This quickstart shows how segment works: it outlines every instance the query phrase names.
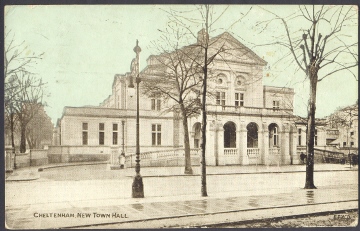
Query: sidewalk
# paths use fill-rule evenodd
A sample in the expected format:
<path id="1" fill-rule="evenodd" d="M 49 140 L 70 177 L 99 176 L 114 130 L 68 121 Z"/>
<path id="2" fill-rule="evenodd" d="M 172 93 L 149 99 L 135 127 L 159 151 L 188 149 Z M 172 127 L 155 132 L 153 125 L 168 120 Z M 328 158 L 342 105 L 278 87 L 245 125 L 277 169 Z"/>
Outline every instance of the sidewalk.
<path id="1" fill-rule="evenodd" d="M 243 174 L 259 174 L 282 173 L 287 173 L 306 172 L 306 166 L 302 165 L 267 166 L 261 165 L 241 166 L 238 165 L 234 166 L 206 166 L 207 175 L 220 175 Z M 78 166 L 89 165 L 104 165 L 104 168 L 110 171 L 122 171 L 126 177 L 134 177 L 134 168 L 127 168 L 123 170 L 111 170 L 106 162 L 80 162 L 78 163 L 66 163 L 50 164 L 43 166 L 36 166 L 18 169 L 14 170 L 13 174 L 8 174 L 5 181 L 26 181 L 39 179 L 40 177 L 39 168 L 46 172 L 47 169 Z M 184 167 L 145 167 L 141 168 L 141 175 L 144 177 L 161 177 L 184 176 L 199 176 L 201 172 L 200 166 L 192 166 L 193 171 L 193 175 L 184 175 Z M 351 167 L 349 165 L 335 164 L 330 164 L 315 164 L 314 168 L 316 173 L 317 172 L 346 171 L 357 171 L 359 166 Z"/>
<path id="2" fill-rule="evenodd" d="M 214 195 L 207 197 L 201 197 L 197 195 L 189 195 L 183 198 L 179 198 L 175 201 L 164 198 L 146 198 L 126 200 L 112 199 L 97 201 L 81 201 L 14 206 L 6 206 L 6 224 L 8 228 L 17 229 L 39 229 L 62 228 L 151 228 L 162 228 L 171 226 L 180 227 L 214 223 L 234 220 L 238 221 L 257 218 L 276 217 L 325 211 L 332 211 L 358 208 L 358 190 L 356 185 L 342 185 L 338 186 L 330 186 L 312 190 L 294 189 L 288 192 L 258 196 L 232 195 L 225 197 L 218 197 Z M 167 223 L 158 219 L 167 219 Z"/>

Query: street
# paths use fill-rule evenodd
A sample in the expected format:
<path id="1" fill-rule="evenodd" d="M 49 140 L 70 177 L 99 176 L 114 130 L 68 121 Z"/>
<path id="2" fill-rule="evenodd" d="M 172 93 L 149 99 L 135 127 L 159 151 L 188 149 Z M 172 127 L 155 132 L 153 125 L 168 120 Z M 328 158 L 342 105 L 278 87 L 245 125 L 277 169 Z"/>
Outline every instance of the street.
<path id="1" fill-rule="evenodd" d="M 264 172 L 207 176 L 208 198 L 200 197 L 200 176 L 156 176 L 143 176 L 145 198 L 139 199 L 131 198 L 132 173 L 133 169 L 127 169 L 123 171 L 116 171 L 104 170 L 105 165 L 95 165 L 47 169 L 40 173 L 40 179 L 32 181 L 12 181 L 6 182 L 6 217 L 10 227 L 25 228 L 31 226 L 43 228 L 98 224 L 157 218 L 172 216 L 187 216 L 197 214 L 219 213 L 242 210 L 304 205 L 315 205 L 340 201 L 357 202 L 358 195 L 357 184 L 358 171 L 350 171 L 343 166 L 344 171 L 329 171 L 315 172 L 315 183 L 318 189 L 314 190 L 303 190 L 305 172 L 269 173 Z M 36 216 L 55 216 L 59 213 L 65 216 L 75 216 L 74 218 L 68 217 L 53 219 Z M 78 216 L 97 216 L 93 213 L 103 214 L 96 218 L 79 220 Z M 153 169 L 143 168 L 145 175 Z"/>

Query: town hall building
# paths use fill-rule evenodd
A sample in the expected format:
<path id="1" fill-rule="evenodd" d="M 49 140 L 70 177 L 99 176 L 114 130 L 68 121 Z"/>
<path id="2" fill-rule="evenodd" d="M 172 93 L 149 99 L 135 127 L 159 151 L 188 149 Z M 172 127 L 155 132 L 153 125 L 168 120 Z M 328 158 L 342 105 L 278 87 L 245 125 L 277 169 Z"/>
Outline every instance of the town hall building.
<path id="1" fill-rule="evenodd" d="M 207 125 L 206 160 L 208 165 L 299 164 L 299 158 L 296 147 L 305 145 L 306 129 L 304 124 L 297 123 L 297 117 L 293 115 L 294 90 L 291 88 L 268 86 L 263 85 L 264 68 L 268 63 L 237 40 L 230 33 L 226 32 L 209 39 L 209 43 L 225 47 L 228 52 L 224 55 L 215 57 L 210 67 L 212 77 L 208 79 L 209 92 L 206 103 L 207 117 Z M 58 149 L 53 149 L 49 156 L 55 156 L 60 153 L 67 161 L 74 161 L 81 157 L 90 160 L 98 158 L 103 159 L 110 158 L 111 150 L 119 149 L 119 154 L 123 148 L 126 156 L 134 154 L 135 148 L 135 140 L 136 96 L 129 95 L 128 90 L 133 72 L 115 75 L 112 86 L 112 93 L 97 107 L 65 107 L 57 129 Z M 183 129 L 180 114 L 167 110 L 174 102 L 145 94 L 140 89 L 140 142 L 142 158 L 147 158 L 144 153 L 163 153 L 167 150 L 183 150 Z M 188 127 L 190 139 L 190 146 L 192 150 L 198 150 L 201 146 L 201 115 L 188 118 Z M 156 78 L 156 70 L 159 66 L 159 54 L 150 56 L 147 60 L 147 66 L 139 73 L 142 80 L 139 86 L 142 90 L 143 81 Z M 318 131 L 317 138 L 320 147 L 325 138 L 318 139 L 325 132 Z M 195 44 L 200 42 L 202 34 L 200 30 L 198 39 Z M 192 164 L 198 164 L 196 157 Z"/>

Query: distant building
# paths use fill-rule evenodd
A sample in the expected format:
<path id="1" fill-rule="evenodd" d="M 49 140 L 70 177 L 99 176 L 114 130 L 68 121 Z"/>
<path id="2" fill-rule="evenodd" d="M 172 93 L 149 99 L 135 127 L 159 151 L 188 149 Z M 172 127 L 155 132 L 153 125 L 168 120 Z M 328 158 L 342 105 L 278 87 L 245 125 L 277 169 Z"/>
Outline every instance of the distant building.
<path id="1" fill-rule="evenodd" d="M 305 145 L 306 134 L 304 124 L 296 123 L 297 119 L 293 114 L 294 90 L 290 88 L 269 86 L 263 86 L 263 68 L 268 63 L 242 44 L 227 32 L 210 39 L 210 43 L 217 45 L 224 44 L 231 53 L 224 58 L 216 57 L 211 68 L 211 72 L 214 77 L 208 84 L 212 94 L 207 97 L 207 127 L 206 160 L 208 165 L 257 164 L 273 164 L 277 162 L 282 164 L 299 163 L 299 157 L 296 147 Z M 134 153 L 135 137 L 136 96 L 130 97 L 127 93 L 130 73 L 115 75 L 112 87 L 112 94 L 101 103 L 99 107 L 65 107 L 62 116 L 58 125 L 57 136 L 59 147 L 53 154 L 66 153 L 66 161 L 71 161 L 76 154 L 100 157 L 104 154 L 109 154 L 112 147 L 121 148 L 122 140 L 124 139 L 126 153 Z M 173 102 L 164 102 L 162 98 L 152 97 L 140 94 L 140 143 L 142 152 L 183 147 L 183 128 L 178 114 L 164 110 Z M 192 149 L 201 148 L 201 116 L 188 119 Z M 143 80 L 156 78 L 156 69 L 160 64 L 156 61 L 159 56 L 151 55 L 147 60 L 147 66 L 141 73 Z M 325 129 L 321 128 L 316 132 L 317 145 L 326 145 Z M 124 121 L 124 138 L 122 135 L 122 121 Z"/>
<path id="2" fill-rule="evenodd" d="M 326 118 L 327 124 L 327 145 L 336 147 L 338 149 L 349 150 L 349 149 L 353 150 L 357 152 L 358 146 L 358 103 L 339 109 Z"/>

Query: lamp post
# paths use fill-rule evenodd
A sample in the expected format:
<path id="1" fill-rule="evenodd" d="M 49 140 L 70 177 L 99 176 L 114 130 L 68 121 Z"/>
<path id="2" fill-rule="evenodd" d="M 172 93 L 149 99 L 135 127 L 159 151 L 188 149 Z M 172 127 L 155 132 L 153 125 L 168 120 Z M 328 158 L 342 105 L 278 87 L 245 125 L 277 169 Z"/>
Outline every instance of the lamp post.
<path id="1" fill-rule="evenodd" d="M 121 155 L 124 155 L 125 157 L 124 146 L 124 128 L 125 122 L 126 121 L 122 120 L 122 150 Z"/>
<path id="2" fill-rule="evenodd" d="M 133 50 L 136 54 L 136 56 L 135 63 L 132 63 L 132 68 L 135 70 L 132 70 L 136 76 L 135 80 L 136 84 L 136 158 L 135 163 L 136 161 L 135 170 L 136 174 L 133 181 L 132 188 L 132 197 L 135 198 L 143 198 L 144 196 L 143 182 L 140 173 L 140 155 L 139 134 L 139 85 L 141 81 L 141 79 L 139 76 L 139 53 L 141 52 L 141 48 L 138 45 L 138 41 L 137 39 L 136 44 L 136 45 Z M 133 80 L 133 76 L 131 74 L 129 88 L 134 88 Z"/>
<path id="3" fill-rule="evenodd" d="M 120 157 L 120 169 L 124 169 L 125 167 L 125 159 L 124 144 L 124 128 L 125 122 L 126 121 L 122 120 L 122 151 Z"/>

